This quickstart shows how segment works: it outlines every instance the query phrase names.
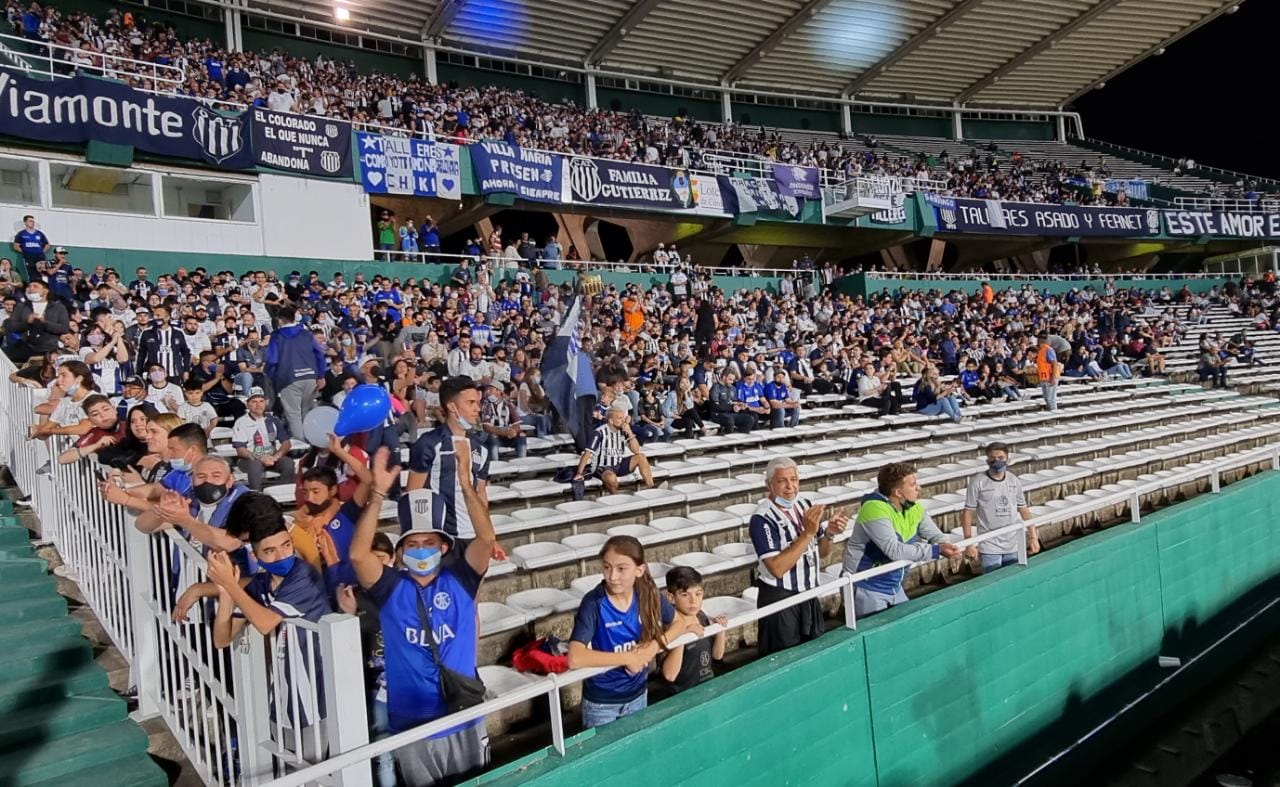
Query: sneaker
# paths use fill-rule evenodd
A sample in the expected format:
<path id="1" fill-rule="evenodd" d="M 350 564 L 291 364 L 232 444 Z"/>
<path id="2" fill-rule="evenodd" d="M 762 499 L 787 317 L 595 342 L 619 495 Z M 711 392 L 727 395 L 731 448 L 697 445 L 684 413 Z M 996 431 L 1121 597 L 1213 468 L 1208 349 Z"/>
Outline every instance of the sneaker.
<path id="1" fill-rule="evenodd" d="M 33 506 L 33 503 L 30 495 L 28 495 L 14 500 L 15 505 L 27 507 L 29 508 Z"/>
<path id="2" fill-rule="evenodd" d="M 47 475 L 50 473 L 51 467 L 50 463 L 47 462 L 35 471 L 37 475 Z"/>

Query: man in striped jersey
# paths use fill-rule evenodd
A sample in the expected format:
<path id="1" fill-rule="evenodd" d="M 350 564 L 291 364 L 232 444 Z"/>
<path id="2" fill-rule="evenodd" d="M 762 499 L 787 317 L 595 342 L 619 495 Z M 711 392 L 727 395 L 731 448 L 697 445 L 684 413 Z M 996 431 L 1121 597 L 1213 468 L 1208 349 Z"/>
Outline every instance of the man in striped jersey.
<path id="1" fill-rule="evenodd" d="M 480 430 L 481 412 L 481 393 L 476 381 L 466 376 L 454 376 L 442 383 L 439 394 L 441 410 L 447 420 L 443 425 L 420 436 L 410 451 L 409 473 L 406 492 L 429 487 L 432 493 L 431 527 L 446 533 L 462 547 L 457 554 L 464 553 L 466 544 L 476 536 L 468 509 L 465 505 L 457 469 L 460 465 L 455 447 L 469 443 L 471 448 L 469 465 L 472 483 L 482 499 L 486 499 L 484 492 L 488 476 L 489 451 L 485 448 Z M 408 494 L 401 497 L 399 517 L 403 531 L 414 528 L 412 513 L 408 504 Z"/>
<path id="2" fill-rule="evenodd" d="M 630 425 L 630 404 L 624 397 L 618 397 L 607 410 L 606 422 L 595 429 L 588 447 L 581 456 L 574 480 L 581 481 L 588 477 L 600 478 L 607 494 L 613 494 L 618 491 L 619 479 L 638 470 L 646 488 L 652 488 L 654 484 L 650 466 Z"/>
<path id="3" fill-rule="evenodd" d="M 768 496 L 759 503 L 749 522 L 750 536 L 759 559 L 757 584 L 757 607 L 760 608 L 817 587 L 820 583 L 821 560 L 831 552 L 834 537 L 845 530 L 848 517 L 839 512 L 823 525 L 824 506 L 799 497 L 800 485 L 796 463 L 789 458 L 779 457 L 768 462 L 764 476 Z M 824 631 L 821 605 L 816 598 L 763 618 L 759 623 L 758 646 L 761 656 L 797 645 L 821 635 Z"/>

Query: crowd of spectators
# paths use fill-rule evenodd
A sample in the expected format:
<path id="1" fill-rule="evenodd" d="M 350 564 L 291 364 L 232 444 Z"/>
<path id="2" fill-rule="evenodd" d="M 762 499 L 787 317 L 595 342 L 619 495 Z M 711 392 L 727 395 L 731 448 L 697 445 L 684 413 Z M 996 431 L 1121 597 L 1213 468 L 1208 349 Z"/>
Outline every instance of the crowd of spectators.
<path id="1" fill-rule="evenodd" d="M 1006 160 L 994 151 L 974 149 L 956 154 L 903 156 L 877 150 L 878 142 L 869 136 L 865 144 L 839 140 L 796 140 L 764 127 L 701 121 L 684 114 L 658 119 L 633 110 L 588 109 L 568 100 L 548 100 L 522 91 L 492 86 L 433 85 L 418 77 L 359 71 L 355 64 L 320 55 L 308 60 L 278 49 L 267 52 L 231 52 L 210 39 L 182 39 L 170 25 L 147 20 L 142 10 L 112 10 L 102 19 L 82 11 L 63 13 L 53 6 L 7 0 L 7 17 L 16 35 L 60 45 L 54 56 L 64 70 L 83 69 L 125 80 L 139 88 L 175 92 L 202 100 L 346 119 L 354 123 L 417 134 L 462 144 L 490 138 L 544 150 L 686 167 L 707 167 L 706 152 L 827 168 L 836 179 L 867 175 L 892 175 L 930 180 L 945 194 L 977 198 L 1077 205 L 1124 205 L 1128 197 L 1102 192 L 1105 164 L 1028 161 L 1016 152 Z M 185 75 L 180 85 L 170 84 L 149 65 L 174 66 Z M 400 250 L 403 235 L 396 233 L 384 242 Z"/>
<path id="2" fill-rule="evenodd" d="M 487 259 L 462 261 L 444 283 L 380 276 L 193 269 L 120 271 L 100 265 L 77 266 L 30 220 L 13 242 L 23 264 L 0 260 L 0 313 L 6 354 L 22 366 L 10 380 L 48 392 L 30 439 L 73 438 L 50 463 L 92 463 L 106 474 L 100 492 L 110 504 L 127 507 L 145 532 L 176 527 L 208 558 L 208 582 L 174 576 L 175 618 L 212 625 L 214 645 L 225 648 L 246 624 L 268 634 L 295 617 L 313 620 L 334 609 L 365 614 L 367 634 L 385 645 L 368 666 L 376 733 L 402 731 L 458 707 L 437 678 L 445 667 L 474 680 L 477 590 L 491 560 L 506 557 L 495 537 L 485 492 L 490 465 L 504 455 L 522 456 L 531 436 L 563 435 L 567 427 L 542 384 L 541 360 L 573 298 L 582 299 L 581 349 L 593 359 L 598 395 L 580 460 L 557 475 L 578 495 L 593 477 L 610 493 L 629 477 L 654 485 L 645 446 L 672 438 L 795 426 L 808 399 L 861 404 L 870 418 L 910 410 L 962 419 L 969 403 L 1017 400 L 1038 384 L 1050 409 L 1059 376 L 1093 379 L 1163 373 L 1163 354 L 1215 299 L 1268 330 L 1280 314 L 1274 277 L 1244 282 L 1229 294 L 1077 288 L 1055 296 L 1027 284 L 1003 291 L 888 290 L 856 298 L 812 282 L 729 292 L 677 266 L 665 284 L 610 286 L 589 294 L 550 284 L 523 258 L 500 270 Z M 666 594 L 654 587 L 638 540 L 615 536 L 601 550 L 603 581 L 582 599 L 566 656 L 571 666 L 613 667 L 584 686 L 583 722 L 596 726 L 637 711 L 647 702 L 647 665 L 686 632 L 700 638 L 664 656 L 661 675 L 674 692 L 711 677 L 724 640 L 700 637 L 712 621 L 700 609 L 701 579 L 693 570 L 668 576 Z M 856 516 L 812 505 L 800 495 L 796 464 L 779 460 L 766 473 L 766 495 L 751 522 L 762 605 L 806 590 L 840 532 L 851 528 L 843 563 L 851 572 L 897 559 L 958 555 L 958 550 L 913 503 L 920 493 L 913 466 L 889 464 Z M 488 755 L 482 726 L 468 726 L 396 752 L 396 768 L 414 784 L 485 764 Z M 306 436 L 306 416 L 319 402 L 340 405 L 357 385 L 384 387 L 393 406 L 382 425 L 343 438 Z M 986 531 L 1016 523 L 1026 510 L 1002 445 L 987 448 L 988 474 L 974 485 L 968 527 Z M 761 623 L 762 652 L 788 647 L 822 633 L 821 609 L 803 605 Z M 1229 364 L 1257 362 L 1246 337 L 1203 335 L 1206 379 L 1222 385 Z M 903 602 L 901 576 L 888 575 L 856 590 L 861 615 Z M 401 536 L 394 544 L 377 522 L 385 500 L 398 500 Z M 1011 562 L 1009 543 L 994 540 L 978 557 L 989 571 Z M 419 620 L 421 594 L 439 601 L 433 620 Z M 431 648 L 405 641 L 405 631 L 432 631 Z M 286 507 L 262 489 L 292 483 Z M 211 439 L 217 426 L 229 427 L 229 453 Z M 410 448 L 406 481 L 398 468 L 401 445 Z M 1179 319 L 1166 306 L 1190 305 Z"/>

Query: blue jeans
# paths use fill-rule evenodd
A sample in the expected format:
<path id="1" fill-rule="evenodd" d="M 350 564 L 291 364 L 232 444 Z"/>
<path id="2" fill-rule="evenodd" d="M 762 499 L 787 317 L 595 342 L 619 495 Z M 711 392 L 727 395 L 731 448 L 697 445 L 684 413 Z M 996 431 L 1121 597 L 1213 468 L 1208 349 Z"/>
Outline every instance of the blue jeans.
<path id="1" fill-rule="evenodd" d="M 799 425 L 800 408 L 791 408 L 789 409 L 774 409 L 770 414 L 772 428 L 780 428 L 784 426 L 795 427 Z"/>
<path id="2" fill-rule="evenodd" d="M 389 724 L 387 702 L 375 699 L 379 690 L 375 689 L 370 692 L 371 726 L 371 740 L 379 740 L 386 737 L 389 733 Z M 396 787 L 396 777 L 394 759 L 392 752 L 388 752 L 376 756 L 373 760 L 373 779 L 375 787 Z"/>
<path id="3" fill-rule="evenodd" d="M 1133 375 L 1129 365 L 1122 363 L 1117 363 L 1116 365 L 1105 370 L 1107 375 L 1111 377 L 1117 377 L 1120 379 L 1131 379 Z"/>
<path id="4" fill-rule="evenodd" d="M 855 612 L 858 617 L 866 617 L 893 606 L 907 602 L 908 598 L 900 585 L 894 594 L 890 594 L 868 589 L 861 584 L 854 585 L 855 593 Z"/>
<path id="5" fill-rule="evenodd" d="M 647 692 L 630 702 L 622 703 L 598 703 L 583 699 L 581 705 L 584 728 L 591 728 L 605 725 L 621 718 L 638 712 L 647 707 Z"/>
<path id="6" fill-rule="evenodd" d="M 954 396 L 946 396 L 938 399 L 934 403 L 919 409 L 919 413 L 930 416 L 944 414 L 954 421 L 958 421 L 962 419 L 960 407 Z"/>
<path id="7" fill-rule="evenodd" d="M 1057 382 L 1041 382 L 1040 386 L 1046 407 L 1050 411 L 1057 411 L 1056 397 L 1057 391 Z"/>
<path id="8" fill-rule="evenodd" d="M 1017 553 L 1003 553 L 1001 554 L 980 554 L 980 562 L 984 575 L 1004 566 L 1018 563 L 1018 557 Z"/>
<path id="9" fill-rule="evenodd" d="M 549 415 L 543 414 L 527 414 L 521 417 L 521 422 L 534 427 L 535 436 L 540 438 L 545 437 L 551 432 L 551 419 Z"/>
<path id="10" fill-rule="evenodd" d="M 490 461 L 499 461 L 499 447 L 515 448 L 515 458 L 525 458 L 527 450 L 527 438 L 522 434 L 514 438 L 502 438 L 493 434 L 486 434 L 482 443 L 487 447 L 490 457 Z"/>
<path id="11" fill-rule="evenodd" d="M 663 430 L 650 424 L 644 423 L 637 423 L 633 426 L 633 430 L 638 440 L 642 445 L 663 438 L 664 434 Z"/>

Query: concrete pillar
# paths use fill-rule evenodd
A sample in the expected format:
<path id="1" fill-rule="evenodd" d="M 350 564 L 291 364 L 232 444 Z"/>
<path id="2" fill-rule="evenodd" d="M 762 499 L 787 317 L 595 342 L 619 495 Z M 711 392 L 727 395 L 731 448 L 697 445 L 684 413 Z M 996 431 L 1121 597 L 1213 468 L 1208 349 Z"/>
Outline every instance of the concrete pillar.
<path id="1" fill-rule="evenodd" d="M 731 123 L 733 119 L 731 95 L 727 90 L 720 93 L 721 98 L 722 120 L 726 123 Z"/>
<path id="2" fill-rule="evenodd" d="M 435 47 L 424 42 L 423 46 L 424 68 L 426 78 L 428 83 L 434 85 L 438 84 L 437 60 Z"/>
<path id="3" fill-rule="evenodd" d="M 957 142 L 964 139 L 962 115 L 960 109 L 960 104 L 953 104 L 954 109 L 953 116 L 953 137 Z"/>
<path id="4" fill-rule="evenodd" d="M 587 108 L 593 110 L 598 108 L 595 77 L 593 72 L 587 71 L 585 75 L 586 93 L 586 102 Z"/>
<path id="5" fill-rule="evenodd" d="M 224 24 L 227 50 L 233 52 L 243 51 L 243 19 L 239 4 L 224 7 Z"/>
<path id="6" fill-rule="evenodd" d="M 1057 135 L 1059 143 L 1065 143 L 1067 140 L 1066 119 L 1065 115 L 1057 115 Z"/>
<path id="7" fill-rule="evenodd" d="M 853 137 L 852 110 L 851 105 L 847 104 L 841 104 L 841 129 L 844 134 L 849 137 Z M 842 98 L 847 99 L 851 97 L 843 94 Z"/>

